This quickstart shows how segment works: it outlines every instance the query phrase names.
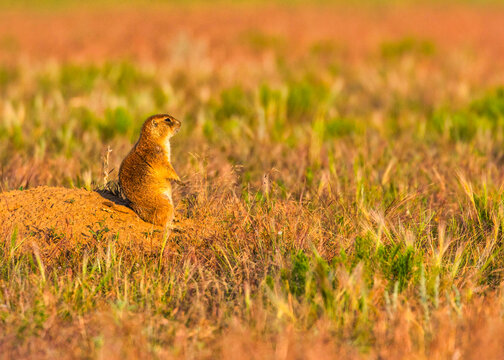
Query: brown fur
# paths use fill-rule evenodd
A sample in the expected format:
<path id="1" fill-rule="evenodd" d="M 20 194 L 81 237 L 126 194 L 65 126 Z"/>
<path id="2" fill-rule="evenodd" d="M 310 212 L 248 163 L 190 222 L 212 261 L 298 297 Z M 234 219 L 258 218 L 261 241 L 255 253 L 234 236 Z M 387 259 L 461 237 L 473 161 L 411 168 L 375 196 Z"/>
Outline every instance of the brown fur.
<path id="1" fill-rule="evenodd" d="M 139 139 L 122 163 L 119 172 L 119 182 L 123 192 L 130 202 L 133 209 L 143 220 L 161 226 L 171 225 L 174 214 L 174 209 L 171 197 L 171 181 L 181 181 L 169 161 L 169 154 L 166 147 L 171 137 L 179 130 L 181 122 L 166 114 L 160 114 L 149 117 L 143 125 Z"/>

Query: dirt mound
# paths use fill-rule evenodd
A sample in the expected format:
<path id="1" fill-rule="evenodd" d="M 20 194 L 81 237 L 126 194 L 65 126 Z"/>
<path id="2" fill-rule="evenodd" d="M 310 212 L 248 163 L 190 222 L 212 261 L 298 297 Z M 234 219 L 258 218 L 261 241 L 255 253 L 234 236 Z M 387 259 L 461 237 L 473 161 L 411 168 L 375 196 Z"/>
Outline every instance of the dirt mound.
<path id="1" fill-rule="evenodd" d="M 13 232 L 17 232 L 16 241 L 22 241 L 33 246 L 33 242 L 46 253 L 60 250 L 65 247 L 65 243 L 71 242 L 74 249 L 77 245 L 84 246 L 91 246 L 99 242 L 118 241 L 123 243 L 128 242 L 147 244 L 159 244 L 163 236 L 163 228 L 144 222 L 128 207 L 124 201 L 108 192 L 97 192 L 80 189 L 41 186 L 33 189 L 21 191 L 17 190 L 0 194 L 0 236 L 4 239 L 11 239 Z"/>

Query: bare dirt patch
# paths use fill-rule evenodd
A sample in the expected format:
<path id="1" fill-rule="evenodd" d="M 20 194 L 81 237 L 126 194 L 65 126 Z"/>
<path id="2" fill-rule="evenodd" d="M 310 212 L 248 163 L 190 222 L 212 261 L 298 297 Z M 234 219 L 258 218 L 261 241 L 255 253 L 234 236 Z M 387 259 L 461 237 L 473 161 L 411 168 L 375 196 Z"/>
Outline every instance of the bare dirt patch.
<path id="1" fill-rule="evenodd" d="M 72 247 L 85 246 L 112 240 L 145 244 L 159 244 L 164 232 L 161 228 L 143 221 L 119 199 L 108 193 L 100 194 L 96 192 L 82 189 L 70 189 L 59 187 L 52 187 L 42 186 L 33 189 L 21 191 L 17 190 L 0 194 L 0 231 L 4 231 L 3 238 L 10 238 L 9 233 L 17 231 L 19 241 L 25 241 L 27 246 L 35 243 L 46 252 L 53 253 L 62 250 L 67 242 L 73 243 Z"/>

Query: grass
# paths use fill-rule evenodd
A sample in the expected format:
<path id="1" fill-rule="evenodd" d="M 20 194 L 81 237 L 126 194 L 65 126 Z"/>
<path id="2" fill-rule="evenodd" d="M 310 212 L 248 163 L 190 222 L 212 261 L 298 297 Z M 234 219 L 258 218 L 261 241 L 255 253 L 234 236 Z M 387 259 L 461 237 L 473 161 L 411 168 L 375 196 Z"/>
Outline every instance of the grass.
<path id="1" fill-rule="evenodd" d="M 468 77 L 464 69 L 471 58 L 446 57 L 431 42 L 410 38 L 382 45 L 373 56 L 355 64 L 332 52 L 313 52 L 287 62 L 278 52 L 272 72 L 259 67 L 251 73 L 235 64 L 244 76 L 229 80 L 225 69 L 194 61 L 182 67 L 173 60 L 154 65 L 113 61 L 99 65 L 49 62 L 16 64 L 0 67 L 0 141 L 1 189 L 5 191 L 45 184 L 75 187 L 99 187 L 103 173 L 101 155 L 107 153 L 112 179 L 147 115 L 168 111 L 184 123 L 172 146 L 174 164 L 186 184 L 176 190 L 180 216 L 192 218 L 201 228 L 188 230 L 190 242 L 174 232 L 156 252 L 118 243 L 117 236 L 98 224 L 90 224 L 91 244 L 82 248 L 72 245 L 55 258 L 34 246 L 25 252 L 19 232 L 2 223 L 3 241 L 0 248 L 0 350 L 6 357 L 151 358 L 182 357 L 186 358 L 243 357 L 247 358 L 338 357 L 347 358 L 470 358 L 484 354 L 495 358 L 502 355 L 503 303 L 502 286 L 504 209 L 501 165 L 503 154 L 504 90 L 480 77 Z M 280 41 L 250 34 L 253 46 L 284 46 Z M 44 241 L 64 244 L 65 234 L 54 230 Z M 461 82 L 470 90 L 459 92 Z"/>

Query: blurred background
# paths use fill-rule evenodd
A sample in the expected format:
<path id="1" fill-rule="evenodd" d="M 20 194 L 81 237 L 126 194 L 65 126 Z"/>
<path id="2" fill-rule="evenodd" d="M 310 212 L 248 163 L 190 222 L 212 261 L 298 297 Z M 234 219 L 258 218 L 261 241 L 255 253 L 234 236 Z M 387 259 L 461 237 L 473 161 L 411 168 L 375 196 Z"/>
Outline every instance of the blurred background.
<path id="1" fill-rule="evenodd" d="M 0 1 L 0 160 L 2 167 L 0 187 L 9 189 L 38 184 L 90 186 L 101 177 L 100 159 L 105 147 L 112 146 L 111 167 L 116 169 L 138 132 L 139 126 L 148 115 L 158 112 L 168 112 L 184 121 L 180 151 L 224 157 L 233 164 L 260 165 L 259 171 L 277 162 L 270 151 L 262 155 L 260 164 L 254 155 L 257 142 L 289 144 L 289 148 L 308 149 L 310 162 L 319 167 L 318 149 L 326 140 L 361 134 L 370 128 L 423 135 L 433 129 L 440 134 L 451 130 L 430 115 L 446 107 L 455 108 L 502 83 L 504 58 L 504 8 L 499 1 L 340 1 L 176 1 L 4 1 Z M 323 133 L 319 142 L 306 136 L 318 127 Z M 464 124 L 462 131 L 471 131 L 471 124 Z M 189 133 L 195 141 L 188 143 L 184 139 Z M 234 148 L 239 144 L 246 144 L 248 149 Z"/>

